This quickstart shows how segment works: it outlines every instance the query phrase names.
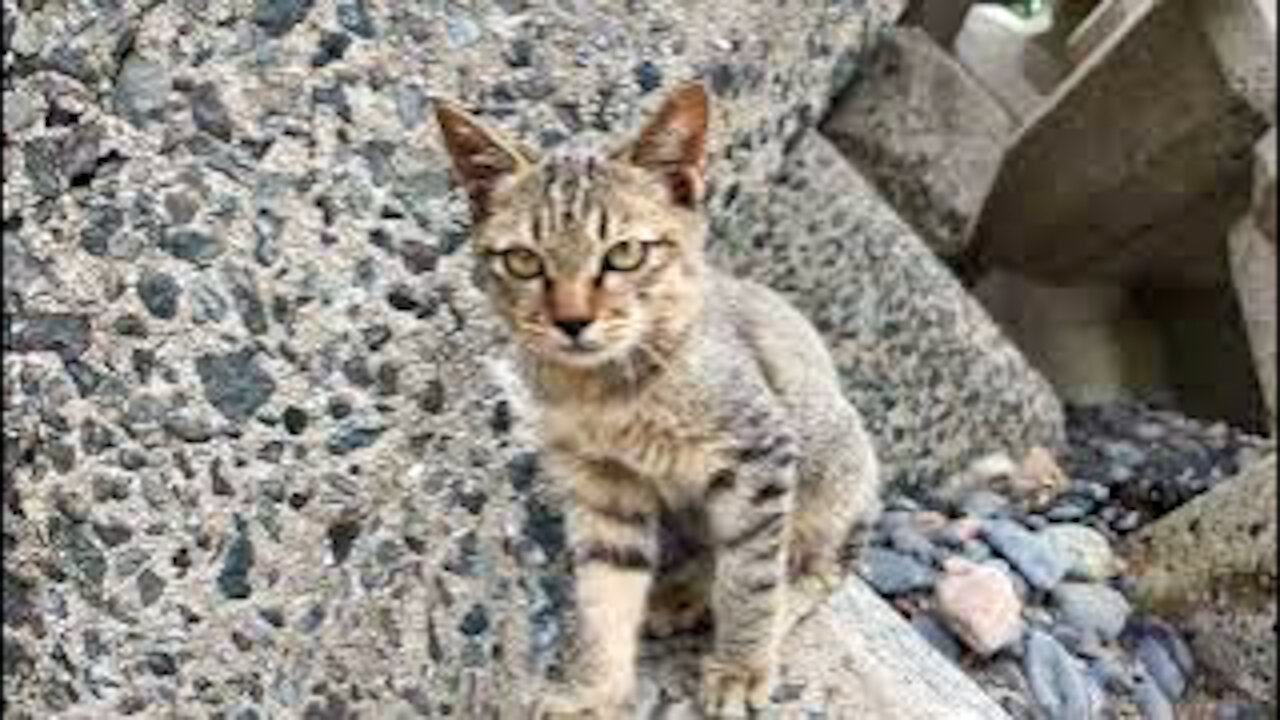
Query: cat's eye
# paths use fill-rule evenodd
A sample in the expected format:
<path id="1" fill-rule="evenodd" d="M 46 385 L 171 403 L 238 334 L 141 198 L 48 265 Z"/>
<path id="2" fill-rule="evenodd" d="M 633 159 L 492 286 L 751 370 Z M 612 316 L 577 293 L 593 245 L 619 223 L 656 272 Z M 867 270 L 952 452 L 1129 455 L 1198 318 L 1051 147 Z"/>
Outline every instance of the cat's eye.
<path id="1" fill-rule="evenodd" d="M 605 269 L 610 270 L 624 272 L 636 270 L 642 265 L 648 254 L 648 245 L 638 241 L 623 241 L 612 246 L 607 252 L 604 259 Z"/>
<path id="2" fill-rule="evenodd" d="M 505 268 L 509 274 L 518 279 L 532 279 L 542 274 L 543 266 L 540 257 L 533 251 L 522 248 L 517 248 L 505 251 L 501 254 Z"/>

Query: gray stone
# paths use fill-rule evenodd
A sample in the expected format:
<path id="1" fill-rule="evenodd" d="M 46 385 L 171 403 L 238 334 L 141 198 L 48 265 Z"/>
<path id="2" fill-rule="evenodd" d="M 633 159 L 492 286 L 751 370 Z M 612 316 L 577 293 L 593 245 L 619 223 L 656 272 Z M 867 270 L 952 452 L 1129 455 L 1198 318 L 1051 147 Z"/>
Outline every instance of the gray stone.
<path id="1" fill-rule="evenodd" d="M 314 0 L 255 0 L 253 16 L 253 21 L 271 37 L 278 38 L 287 34 L 309 14 Z"/>
<path id="2" fill-rule="evenodd" d="M 337 16 L 341 25 L 349 31 L 358 36 L 367 39 L 372 39 L 375 35 L 376 31 L 374 23 L 368 9 L 367 0 L 344 0 L 337 5 Z"/>
<path id="3" fill-rule="evenodd" d="M 276 383 L 272 376 L 261 368 L 252 349 L 246 348 L 223 354 L 205 354 L 196 358 L 196 370 L 203 385 L 205 397 L 216 409 L 233 422 L 244 422 L 270 399 L 276 388 Z"/>
<path id="4" fill-rule="evenodd" d="M 217 585 L 222 594 L 229 599 L 248 599 L 253 593 L 252 584 L 249 580 L 249 574 L 255 563 L 255 548 L 244 522 L 237 517 L 238 533 L 228 546 L 224 556 L 222 569 L 217 578 Z"/>
<path id="5" fill-rule="evenodd" d="M 1014 129 L 1013 118 L 964 68 L 920 28 L 900 28 L 878 47 L 873 63 L 845 93 L 821 129 L 869 177 L 936 252 L 945 256 L 956 256 L 966 248 L 972 230 L 1000 164 L 1004 148 Z"/>
<path id="6" fill-rule="evenodd" d="M 147 310 L 155 317 L 162 319 L 172 319 L 177 315 L 178 301 L 181 294 L 181 288 L 177 281 L 168 273 L 146 270 L 141 276 L 137 285 L 137 292 Z"/>
<path id="7" fill-rule="evenodd" d="M 989 520 L 983 523 L 983 533 L 986 541 L 1020 573 L 1032 586 L 1045 591 L 1052 590 L 1066 575 L 1067 562 L 1046 540 L 1010 520 Z"/>
<path id="8" fill-rule="evenodd" d="M 1051 636 L 1039 630 L 1031 630 L 1027 636 L 1024 660 L 1024 671 L 1034 698 L 1040 708 L 1050 720 L 1085 720 L 1090 717 L 1090 705 L 1086 680 L 1077 660 Z"/>
<path id="9" fill-rule="evenodd" d="M 222 101 L 218 87 L 212 83 L 201 83 L 193 88 L 189 95 L 193 121 L 196 127 L 224 141 L 230 141 L 234 127 L 229 111 Z"/>
<path id="10" fill-rule="evenodd" d="M 1046 527 L 1039 531 L 1039 535 L 1046 540 L 1067 563 L 1066 577 L 1073 580 L 1100 581 L 1108 579 L 1117 574 L 1122 567 L 1121 561 L 1116 558 L 1106 537 L 1096 530 L 1085 525 L 1069 524 L 1055 524 Z"/>
<path id="11" fill-rule="evenodd" d="M 204 281 L 197 281 L 191 292 L 190 299 L 192 310 L 192 319 L 195 324 L 199 325 L 211 322 L 219 322 L 226 314 L 230 305 L 214 286 Z"/>
<path id="12" fill-rule="evenodd" d="M 928 641 L 931 646 L 952 662 L 958 662 L 961 655 L 962 647 L 954 635 L 940 622 L 931 615 L 921 613 L 911 620 L 912 628 Z"/>
<path id="13" fill-rule="evenodd" d="M 1181 698 L 1188 688 L 1194 669 L 1194 662 L 1190 652 L 1175 629 L 1163 623 L 1148 621 L 1136 624 L 1126 632 L 1135 656 L 1147 678 L 1168 698 L 1175 701 Z"/>
<path id="14" fill-rule="evenodd" d="M 881 548 L 871 547 L 863 550 L 859 555 L 856 564 L 858 574 L 880 593 L 884 595 L 896 595 L 917 590 L 924 590 L 930 588 L 936 579 L 936 573 L 929 567 L 906 555 Z"/>
<path id="15" fill-rule="evenodd" d="M 1065 582 L 1059 585 L 1052 592 L 1053 601 L 1064 622 L 1089 635 L 1105 641 L 1111 641 L 1119 637 L 1127 622 L 1131 611 L 1130 605 L 1121 593 L 1105 585 L 1088 583 Z"/>
<path id="16" fill-rule="evenodd" d="M 175 257 L 180 259 L 199 264 L 204 264 L 221 255 L 225 249 L 225 243 L 217 237 L 201 231 L 182 229 L 173 231 L 165 235 L 159 244 L 161 248 Z"/>
<path id="17" fill-rule="evenodd" d="M 123 64 L 115 84 L 113 97 L 115 112 L 123 115 L 136 125 L 141 125 L 158 115 L 164 106 L 171 88 L 170 70 L 164 63 L 136 54 L 128 57 Z"/>
<path id="18" fill-rule="evenodd" d="M 24 315 L 10 315 L 6 313 L 4 317 L 4 346 L 7 351 L 20 353 L 29 352 L 55 352 L 62 358 L 67 360 L 79 357 L 91 344 L 91 320 L 84 315 L 60 313 L 40 313 Z"/>

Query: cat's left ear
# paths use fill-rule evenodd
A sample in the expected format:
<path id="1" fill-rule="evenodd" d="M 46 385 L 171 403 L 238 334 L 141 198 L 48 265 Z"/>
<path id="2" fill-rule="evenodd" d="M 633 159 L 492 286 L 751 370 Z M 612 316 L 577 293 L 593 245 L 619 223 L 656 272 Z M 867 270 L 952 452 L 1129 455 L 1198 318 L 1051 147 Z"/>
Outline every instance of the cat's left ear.
<path id="1" fill-rule="evenodd" d="M 705 88 L 701 82 L 691 82 L 673 91 L 658 111 L 645 126 L 629 149 L 630 161 L 636 165 L 658 174 L 670 192 L 672 202 L 692 209 L 699 204 L 704 193 L 705 148 L 708 119 L 708 103 Z"/>
<path id="2" fill-rule="evenodd" d="M 436 117 L 447 149 L 450 155 L 455 178 L 466 190 L 471 202 L 473 216 L 478 220 L 488 215 L 496 189 L 506 181 L 515 177 L 537 162 L 531 152 L 492 129 L 485 126 L 467 112 L 444 100 L 434 99 Z"/>

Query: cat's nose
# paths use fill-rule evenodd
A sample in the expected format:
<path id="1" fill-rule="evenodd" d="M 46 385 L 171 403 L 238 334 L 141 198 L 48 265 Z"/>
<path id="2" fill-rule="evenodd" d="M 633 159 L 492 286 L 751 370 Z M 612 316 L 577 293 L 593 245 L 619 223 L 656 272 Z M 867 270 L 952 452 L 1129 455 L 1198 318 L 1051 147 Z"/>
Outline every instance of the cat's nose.
<path id="1" fill-rule="evenodd" d="M 556 326 L 562 330 L 570 339 L 577 339 L 582 332 L 593 322 L 589 319 L 574 319 L 572 320 L 559 320 L 555 321 Z"/>

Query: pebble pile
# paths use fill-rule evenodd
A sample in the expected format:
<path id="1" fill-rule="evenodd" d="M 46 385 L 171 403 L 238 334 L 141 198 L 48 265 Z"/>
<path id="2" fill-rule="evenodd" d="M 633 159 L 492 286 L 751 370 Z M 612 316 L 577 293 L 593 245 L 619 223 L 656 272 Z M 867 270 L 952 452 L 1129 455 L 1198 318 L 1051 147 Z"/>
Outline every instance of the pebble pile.
<path id="1" fill-rule="evenodd" d="M 1171 412 L 1130 404 L 1068 408 L 1068 446 L 1059 465 L 1047 451 L 1033 451 L 1019 462 L 1000 455 L 986 457 L 924 497 L 893 496 L 854 569 L 901 612 L 941 652 L 965 669 L 1016 719 L 1087 720 L 1093 718 L 1172 719 L 1194 709 L 1184 703 L 1196 681 L 1195 662 L 1179 630 L 1158 617 L 1140 615 L 1129 603 L 1133 581 L 1112 543 L 1230 476 L 1268 446 L 1269 442 L 1217 424 L 1209 425 Z M 1263 717 L 1261 709 L 1230 702 L 1194 706 L 1195 716 L 1221 720 Z"/>

